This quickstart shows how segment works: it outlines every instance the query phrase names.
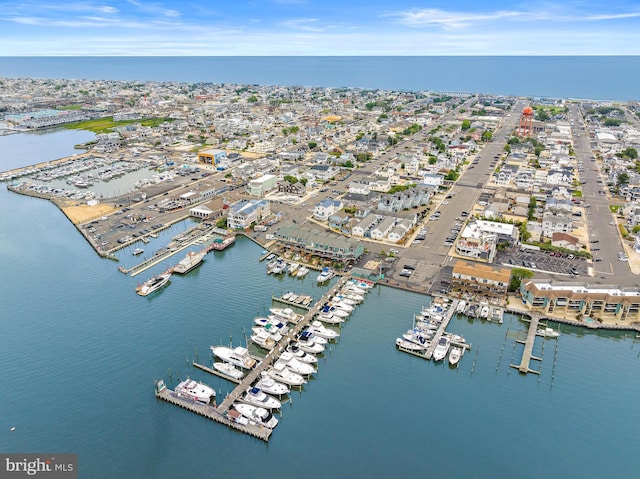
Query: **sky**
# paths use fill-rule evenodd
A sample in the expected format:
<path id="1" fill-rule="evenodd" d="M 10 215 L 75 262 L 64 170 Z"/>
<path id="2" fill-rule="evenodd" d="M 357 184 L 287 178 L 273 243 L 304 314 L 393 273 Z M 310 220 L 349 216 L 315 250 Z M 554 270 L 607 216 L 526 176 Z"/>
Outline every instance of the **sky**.
<path id="1" fill-rule="evenodd" d="M 152 55 L 231 56 L 273 56 L 399 55 L 640 55 L 640 1 L 617 0 L 613 1 L 538 1 L 526 2 L 483 0 L 464 1 L 376 0 L 210 0 L 206 1 L 88 0 L 22 1 L 0 0 L 0 56 L 141 56 Z"/>

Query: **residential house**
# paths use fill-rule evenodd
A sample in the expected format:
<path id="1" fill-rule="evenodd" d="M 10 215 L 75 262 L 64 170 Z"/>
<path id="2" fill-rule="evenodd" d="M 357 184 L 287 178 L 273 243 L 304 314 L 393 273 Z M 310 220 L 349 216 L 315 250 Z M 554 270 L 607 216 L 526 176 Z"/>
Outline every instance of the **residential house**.
<path id="1" fill-rule="evenodd" d="M 236 229 L 245 229 L 255 222 L 259 222 L 271 213 L 269 200 L 240 200 L 228 208 L 228 212 L 227 223 L 229 228 Z"/>
<path id="2" fill-rule="evenodd" d="M 314 218 L 323 221 L 327 221 L 329 217 L 344 207 L 342 201 L 338 200 L 327 199 L 315 205 L 313 213 Z"/>
<path id="3" fill-rule="evenodd" d="M 569 234 L 562 232 L 553 232 L 551 239 L 551 245 L 555 247 L 559 247 L 575 251 L 579 249 L 579 242 L 578 238 Z"/>
<path id="4" fill-rule="evenodd" d="M 510 268 L 496 267 L 489 265 L 464 261 L 458 261 L 453 265 L 451 284 L 452 289 L 477 294 L 481 297 L 498 298 L 502 298 L 506 295 L 510 280 L 511 272 Z"/>

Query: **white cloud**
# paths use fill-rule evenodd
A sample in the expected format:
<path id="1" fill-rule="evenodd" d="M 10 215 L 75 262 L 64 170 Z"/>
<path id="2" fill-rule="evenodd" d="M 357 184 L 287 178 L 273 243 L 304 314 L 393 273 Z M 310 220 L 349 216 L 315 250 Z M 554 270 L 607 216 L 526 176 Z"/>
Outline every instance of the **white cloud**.
<path id="1" fill-rule="evenodd" d="M 435 9 L 425 9 L 385 14 L 385 16 L 398 17 L 400 23 L 410 27 L 433 26 L 449 29 L 465 27 L 481 22 L 495 21 L 507 18 L 515 18 L 523 15 L 523 12 L 513 11 L 501 11 L 486 13 L 445 11 L 433 8 Z"/>

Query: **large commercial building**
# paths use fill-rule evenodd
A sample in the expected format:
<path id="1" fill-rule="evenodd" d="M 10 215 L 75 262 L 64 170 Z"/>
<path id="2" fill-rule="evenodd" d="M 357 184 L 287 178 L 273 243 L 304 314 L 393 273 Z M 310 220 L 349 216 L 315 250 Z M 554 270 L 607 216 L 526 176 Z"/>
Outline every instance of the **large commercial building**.
<path id="1" fill-rule="evenodd" d="M 249 181 L 247 187 L 247 193 L 252 196 L 261 197 L 265 195 L 269 191 L 273 189 L 277 186 L 277 177 L 271 174 L 267 174 L 257 178 Z"/>
<path id="2" fill-rule="evenodd" d="M 336 234 L 309 228 L 302 225 L 294 224 L 288 224 L 280 227 L 274 234 L 274 238 L 293 251 L 303 254 L 308 254 L 335 261 L 340 261 L 348 264 L 356 261 L 364 254 L 364 247 L 358 240 L 351 238 L 345 238 Z"/>
<path id="3" fill-rule="evenodd" d="M 556 283 L 549 281 L 532 280 L 521 284 L 520 291 L 523 302 L 529 310 L 538 312 L 561 318 L 583 321 L 629 322 L 638 321 L 640 313 L 640 293 L 637 289 L 598 285 L 594 286 L 583 283 Z"/>
<path id="4" fill-rule="evenodd" d="M 198 152 L 198 162 L 206 164 L 217 165 L 225 160 L 226 160 L 226 153 L 224 150 L 216 149 L 209 149 Z"/>
<path id="5" fill-rule="evenodd" d="M 229 207 L 228 211 L 227 224 L 230 229 L 245 229 L 250 227 L 252 223 L 256 223 L 267 217 L 270 213 L 270 203 L 266 200 L 242 200 Z"/>

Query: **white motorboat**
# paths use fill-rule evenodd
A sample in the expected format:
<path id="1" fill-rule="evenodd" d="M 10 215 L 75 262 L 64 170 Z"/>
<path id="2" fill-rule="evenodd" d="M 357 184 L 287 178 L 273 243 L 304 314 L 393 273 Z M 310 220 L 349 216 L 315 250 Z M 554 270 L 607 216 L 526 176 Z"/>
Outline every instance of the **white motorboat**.
<path id="1" fill-rule="evenodd" d="M 554 330 L 553 329 L 549 327 L 544 327 L 546 328 L 538 328 L 536 331 L 536 335 L 546 338 L 556 338 L 559 336 L 559 332 Z"/>
<path id="2" fill-rule="evenodd" d="M 428 345 L 433 336 L 433 332 L 426 331 L 416 328 L 408 331 L 401 336 L 407 341 L 413 342 L 422 346 Z"/>
<path id="3" fill-rule="evenodd" d="M 333 301 L 335 302 L 330 302 L 329 305 L 331 305 L 341 310 L 345 311 L 349 313 L 353 312 L 354 309 L 352 305 L 347 304 L 342 301 Z"/>
<path id="4" fill-rule="evenodd" d="M 301 318 L 301 316 L 293 311 L 291 308 L 279 308 L 273 307 L 269 309 L 271 314 L 276 318 L 282 321 L 297 323 Z"/>
<path id="5" fill-rule="evenodd" d="M 443 335 L 439 340 L 433 353 L 433 357 L 434 361 L 438 361 L 443 360 L 446 356 L 449 349 L 450 343 L 449 339 Z"/>
<path id="6" fill-rule="evenodd" d="M 322 345 L 317 343 L 310 339 L 302 339 L 306 332 L 303 332 L 301 336 L 298 341 L 299 342 L 294 343 L 295 345 L 304 351 L 313 354 L 317 354 L 322 353 L 326 348 Z"/>
<path id="7" fill-rule="evenodd" d="M 215 390 L 209 386 L 205 384 L 188 378 L 188 379 L 181 382 L 176 386 L 174 392 L 177 397 L 188 400 L 207 405 L 211 405 L 215 403 Z"/>
<path id="8" fill-rule="evenodd" d="M 290 263 L 288 267 L 288 274 L 295 276 L 300 266 L 299 263 Z"/>
<path id="9" fill-rule="evenodd" d="M 308 274 L 310 270 L 305 266 L 300 266 L 297 271 L 296 274 L 296 278 L 303 278 Z"/>
<path id="10" fill-rule="evenodd" d="M 194 269 L 199 266 L 202 262 L 204 257 L 207 253 L 206 249 L 199 252 L 189 252 L 173 269 L 174 273 L 186 274 Z"/>
<path id="11" fill-rule="evenodd" d="M 338 317 L 345 318 L 349 316 L 349 312 L 346 311 L 335 307 L 335 306 L 328 304 L 326 305 L 325 305 L 321 308 L 320 312 L 324 314 L 331 314 Z"/>
<path id="12" fill-rule="evenodd" d="M 426 350 L 428 346 L 426 345 L 421 345 L 414 342 L 408 341 L 406 339 L 402 338 L 397 338 L 396 341 L 396 345 L 399 347 L 412 351 L 426 351 Z"/>
<path id="13" fill-rule="evenodd" d="M 271 429 L 275 428 L 279 421 L 268 411 L 266 409 L 249 404 L 241 403 L 234 403 L 233 407 L 241 414 L 248 419 L 255 421 L 262 425 Z"/>
<path id="14" fill-rule="evenodd" d="M 456 312 L 459 313 L 464 313 L 465 308 L 466 306 L 466 302 L 463 300 L 461 300 L 458 304 L 456 308 Z"/>
<path id="15" fill-rule="evenodd" d="M 270 376 L 265 372 L 261 372 L 261 379 L 256 383 L 256 387 L 261 388 L 265 393 L 280 396 L 288 394 L 290 390 L 288 386 L 282 383 L 277 381 Z"/>
<path id="16" fill-rule="evenodd" d="M 275 261 L 275 262 L 271 267 L 269 272 L 275 275 L 280 274 L 284 272 L 287 265 L 286 261 L 284 259 L 280 258 Z"/>
<path id="17" fill-rule="evenodd" d="M 284 364 L 287 368 L 293 372 L 301 375 L 306 376 L 310 375 L 316 372 L 315 368 L 311 364 L 300 361 L 296 359 L 293 353 L 284 351 L 281 355 L 275 364 Z"/>
<path id="18" fill-rule="evenodd" d="M 250 337 L 251 341 L 255 344 L 265 349 L 270 350 L 276 346 L 279 341 L 274 338 L 279 336 L 281 339 L 282 337 L 279 333 L 275 337 L 267 331 L 262 328 L 258 327 L 253 328 L 254 333 Z"/>
<path id="19" fill-rule="evenodd" d="M 338 332 L 328 328 L 323 325 L 321 321 L 315 319 L 307 328 L 310 332 L 314 333 L 316 336 L 324 338 L 330 340 L 337 339 L 340 335 Z"/>
<path id="20" fill-rule="evenodd" d="M 171 276 L 171 272 L 167 272 L 154 276 L 140 285 L 137 286 L 136 291 L 140 296 L 146 296 L 160 289 L 168 284 L 170 280 Z"/>
<path id="21" fill-rule="evenodd" d="M 448 360 L 451 365 L 456 365 L 459 361 L 462 355 L 462 348 L 454 346 L 455 347 L 452 347 L 448 357 Z"/>
<path id="22" fill-rule="evenodd" d="M 334 315 L 330 313 L 326 314 L 324 313 L 320 313 L 315 317 L 322 322 L 329 324 L 340 324 L 344 322 L 344 318 L 339 317 Z"/>
<path id="23" fill-rule="evenodd" d="M 480 317 L 485 319 L 488 318 L 489 314 L 489 306 L 487 305 L 483 305 L 480 311 Z"/>
<path id="24" fill-rule="evenodd" d="M 330 280 L 335 274 L 335 273 L 332 269 L 328 267 L 324 267 L 321 272 L 317 277 L 317 282 L 319 283 L 323 283 Z"/>
<path id="25" fill-rule="evenodd" d="M 133 252 L 132 254 L 135 255 L 139 255 L 143 253 L 144 253 L 144 249 L 140 248 L 136 248 Z"/>
<path id="26" fill-rule="evenodd" d="M 342 287 L 341 291 L 342 293 L 351 294 L 355 294 L 361 296 L 362 296 L 367 293 L 367 290 L 357 287 L 355 284 L 348 282 Z"/>
<path id="27" fill-rule="evenodd" d="M 304 336 L 304 340 L 311 340 L 318 344 L 325 346 L 328 342 L 326 338 L 318 336 L 314 332 L 307 330 L 309 329 L 306 330 L 305 330 L 297 336 L 298 341 L 299 340 Z"/>
<path id="28" fill-rule="evenodd" d="M 359 280 L 355 278 L 353 278 L 349 281 L 357 287 L 362 289 L 366 291 L 367 290 L 371 289 L 374 285 L 374 283 L 369 281 L 363 280 Z"/>
<path id="29" fill-rule="evenodd" d="M 244 369 L 251 369 L 257 364 L 257 360 L 250 355 L 248 349 L 240 346 L 236 347 L 232 349 L 224 346 L 211 346 L 211 350 L 215 356 L 226 362 Z"/>
<path id="30" fill-rule="evenodd" d="M 317 357 L 312 354 L 306 352 L 302 350 L 294 344 L 290 344 L 285 350 L 295 355 L 293 356 L 300 361 L 311 364 L 314 364 L 318 362 Z"/>
<path id="31" fill-rule="evenodd" d="M 261 388 L 257 387 L 250 387 L 246 392 L 242 399 L 246 402 L 257 407 L 261 407 L 268 410 L 277 409 L 281 408 L 281 402 L 265 393 Z"/>
<path id="32" fill-rule="evenodd" d="M 336 303 L 340 302 L 346 305 L 348 305 L 352 307 L 358 304 L 357 302 L 353 300 L 348 298 L 344 295 L 336 295 L 331 298 L 330 301 Z"/>
<path id="33" fill-rule="evenodd" d="M 216 362 L 212 365 L 218 372 L 222 374 L 230 377 L 237 380 L 241 380 L 244 376 L 244 373 L 236 368 L 232 364 L 225 362 Z"/>
<path id="34" fill-rule="evenodd" d="M 270 332 L 275 331 L 281 334 L 286 334 L 289 328 L 286 322 L 279 320 L 275 318 L 255 317 L 254 322 L 257 326 L 261 327 Z"/>
<path id="35" fill-rule="evenodd" d="M 289 292 L 284 293 L 281 298 L 284 300 L 289 300 L 289 298 L 293 296 L 295 293 L 291 291 L 287 291 Z"/>
<path id="36" fill-rule="evenodd" d="M 306 383 L 306 380 L 299 374 L 293 372 L 289 369 L 282 363 L 275 363 L 273 367 L 266 371 L 268 375 L 276 381 L 281 382 L 290 386 L 300 386 Z"/>

